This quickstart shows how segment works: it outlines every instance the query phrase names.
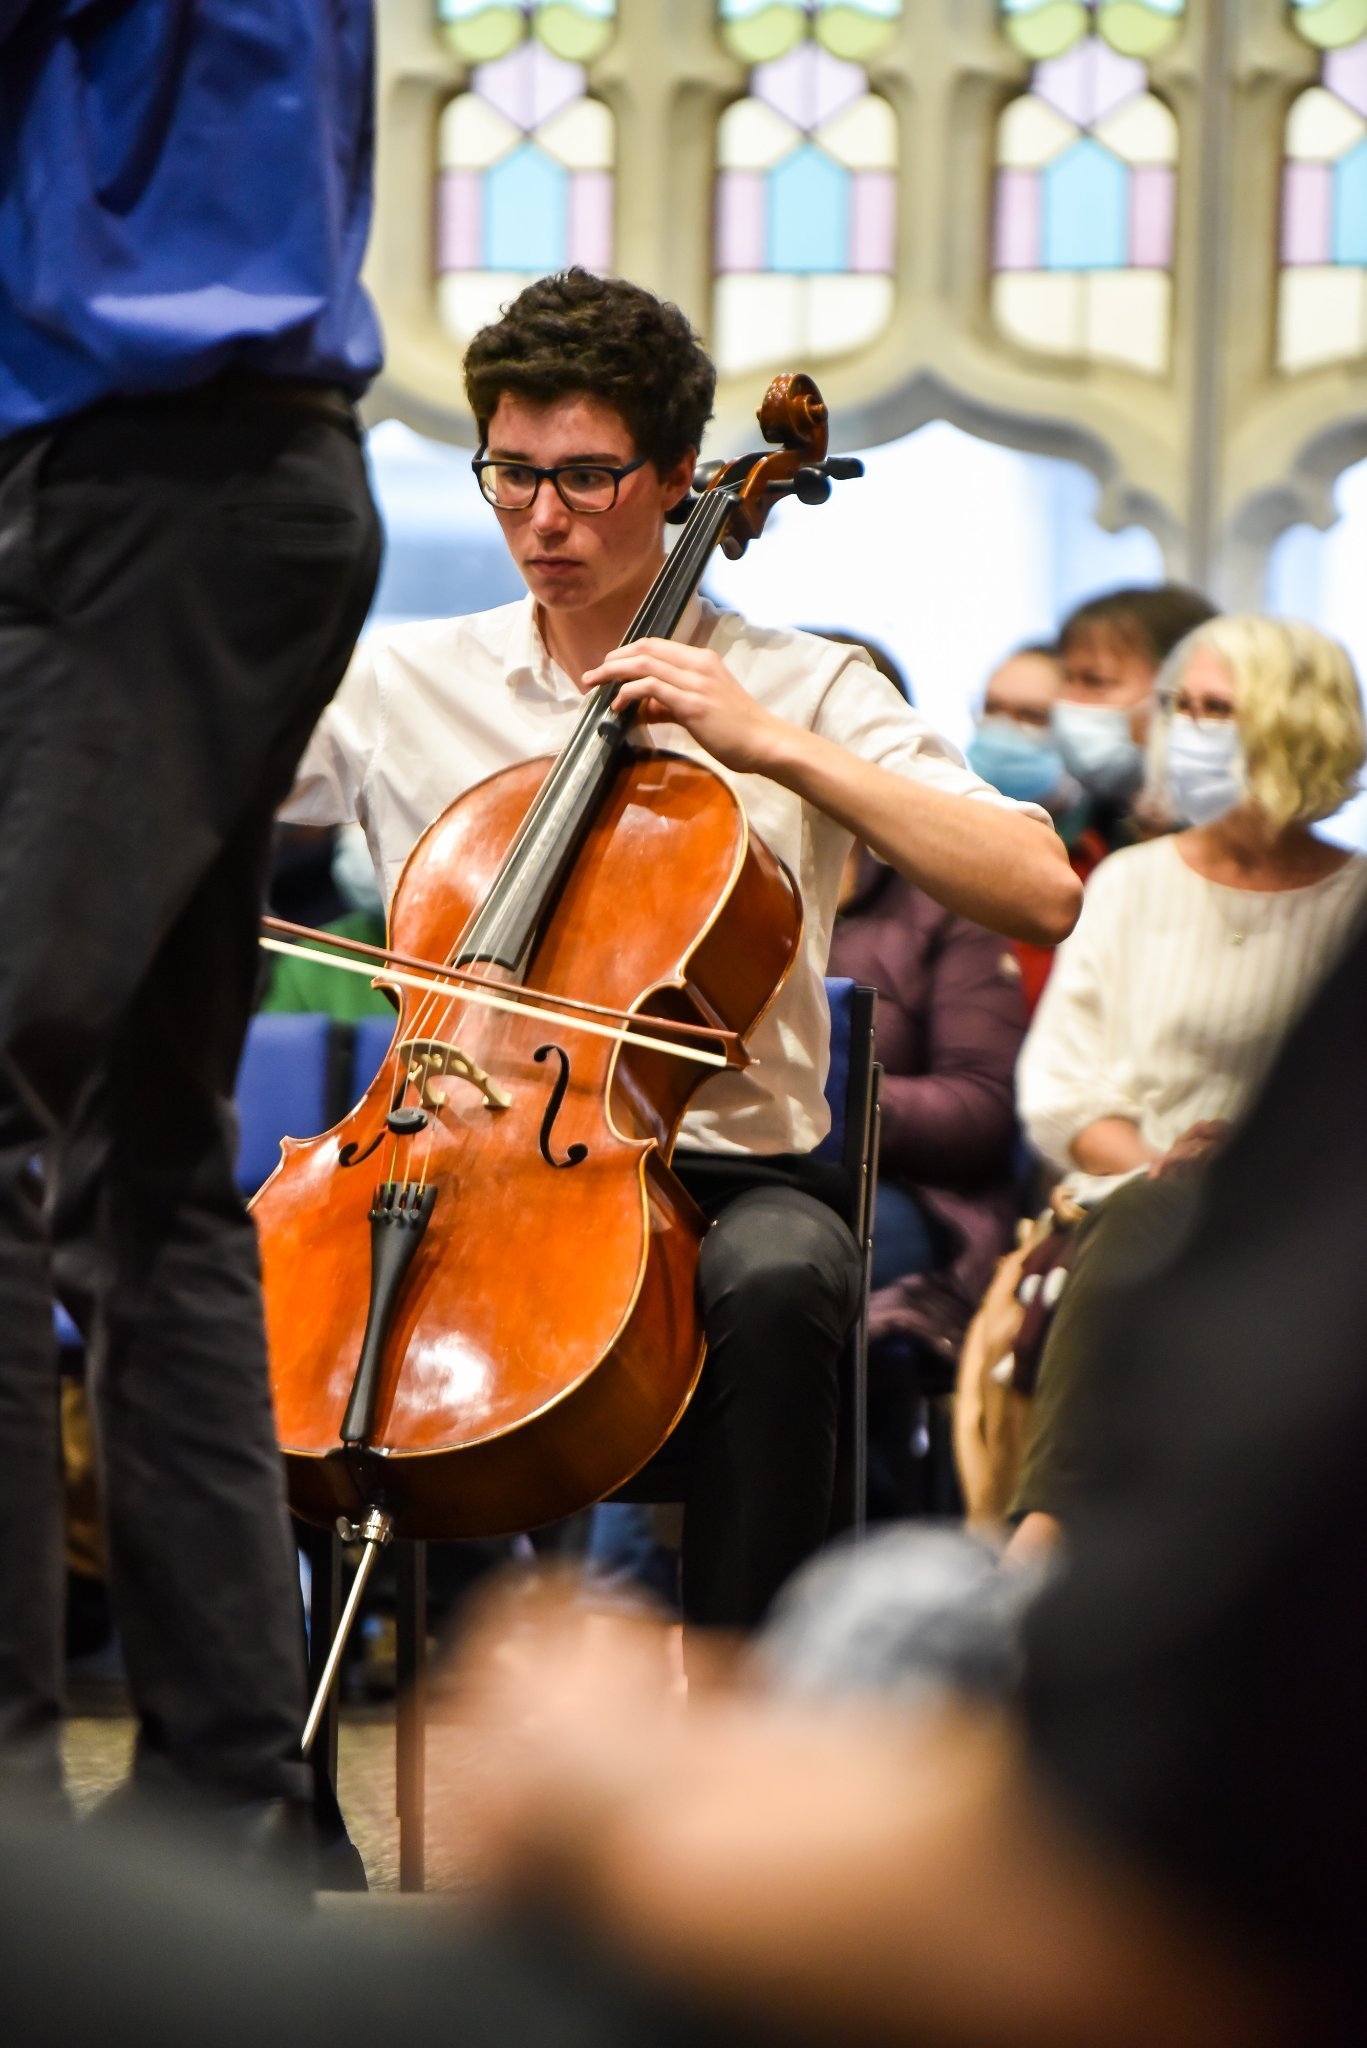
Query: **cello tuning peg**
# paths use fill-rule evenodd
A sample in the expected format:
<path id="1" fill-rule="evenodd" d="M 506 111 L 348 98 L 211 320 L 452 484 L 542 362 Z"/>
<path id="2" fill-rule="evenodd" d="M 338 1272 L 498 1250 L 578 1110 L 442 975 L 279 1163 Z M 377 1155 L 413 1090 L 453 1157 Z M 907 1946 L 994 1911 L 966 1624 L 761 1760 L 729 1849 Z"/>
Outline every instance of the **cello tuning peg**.
<path id="1" fill-rule="evenodd" d="M 697 495 L 691 490 L 664 513 L 666 523 L 680 526 L 686 523 L 698 501 Z"/>
<path id="2" fill-rule="evenodd" d="M 828 457 L 823 466 L 827 476 L 835 480 L 846 480 L 861 477 L 865 472 L 865 466 L 861 459 L 854 457 L 837 457 Z"/>
<path id="3" fill-rule="evenodd" d="M 804 466 L 796 471 L 793 481 L 794 492 L 801 502 L 812 505 L 821 504 L 828 500 L 831 492 L 831 481 L 823 468 L 816 466 Z"/>

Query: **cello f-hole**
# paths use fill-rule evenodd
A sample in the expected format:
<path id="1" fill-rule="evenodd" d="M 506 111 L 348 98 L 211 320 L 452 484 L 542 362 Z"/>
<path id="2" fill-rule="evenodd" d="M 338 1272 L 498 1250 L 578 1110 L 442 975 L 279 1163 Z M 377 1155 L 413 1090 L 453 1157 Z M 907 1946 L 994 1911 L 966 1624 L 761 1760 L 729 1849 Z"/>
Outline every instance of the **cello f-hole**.
<path id="1" fill-rule="evenodd" d="M 560 1045 L 548 1043 L 536 1049 L 533 1056 L 538 1063 L 544 1063 L 548 1056 L 554 1055 L 560 1065 L 543 1118 L 539 1134 L 539 1145 L 542 1156 L 549 1165 L 558 1169 L 576 1166 L 588 1158 L 588 1147 L 582 1143 L 572 1143 L 563 1159 L 555 1158 L 550 1148 L 553 1129 L 569 1083 L 570 1071 L 569 1057 Z"/>

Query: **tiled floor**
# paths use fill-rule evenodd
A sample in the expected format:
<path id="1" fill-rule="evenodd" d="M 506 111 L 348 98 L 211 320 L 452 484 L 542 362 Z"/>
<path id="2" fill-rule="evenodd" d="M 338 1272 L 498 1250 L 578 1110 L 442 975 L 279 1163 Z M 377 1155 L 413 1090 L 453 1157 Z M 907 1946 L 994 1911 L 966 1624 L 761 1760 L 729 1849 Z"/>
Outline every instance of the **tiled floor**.
<path id="1" fill-rule="evenodd" d="M 339 1745 L 339 1794 L 350 1832 L 364 1859 L 371 1887 L 379 1892 L 398 1888 L 398 1833 L 394 1813 L 394 1731 L 392 1710 L 344 1714 Z M 477 1767 L 457 1731 L 450 1728 L 435 1729 L 428 1746 L 428 1808 L 435 1822 L 429 1829 L 429 1887 L 448 1891 L 469 1889 L 474 1880 L 467 1860 L 461 1857 L 457 1828 L 435 1826 L 436 1811 L 451 1811 L 462 1772 Z M 69 1787 L 79 1810 L 86 1811 L 122 1781 L 128 1768 L 134 1725 L 127 1717 L 85 1715 L 68 1721 L 65 1746 Z"/>

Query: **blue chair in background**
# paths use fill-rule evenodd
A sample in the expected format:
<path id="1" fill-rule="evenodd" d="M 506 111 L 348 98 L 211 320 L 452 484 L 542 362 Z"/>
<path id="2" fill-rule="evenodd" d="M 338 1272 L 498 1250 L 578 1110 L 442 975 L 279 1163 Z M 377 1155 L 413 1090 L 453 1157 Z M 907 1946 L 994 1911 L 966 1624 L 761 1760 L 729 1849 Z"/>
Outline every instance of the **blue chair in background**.
<path id="1" fill-rule="evenodd" d="M 357 1020 L 353 1028 L 354 1040 L 350 1079 L 350 1093 L 347 1108 L 359 1101 L 376 1075 L 392 1043 L 397 1017 L 376 1014 Z"/>
<path id="2" fill-rule="evenodd" d="M 239 1124 L 239 1143 L 236 1172 L 239 1186 L 246 1195 L 253 1195 L 278 1164 L 282 1136 L 308 1137 L 328 1128 L 337 1119 L 339 1083 L 350 1083 L 350 1032 L 327 1015 L 308 1013 L 259 1014 L 252 1019 L 238 1075 L 236 1101 Z"/>

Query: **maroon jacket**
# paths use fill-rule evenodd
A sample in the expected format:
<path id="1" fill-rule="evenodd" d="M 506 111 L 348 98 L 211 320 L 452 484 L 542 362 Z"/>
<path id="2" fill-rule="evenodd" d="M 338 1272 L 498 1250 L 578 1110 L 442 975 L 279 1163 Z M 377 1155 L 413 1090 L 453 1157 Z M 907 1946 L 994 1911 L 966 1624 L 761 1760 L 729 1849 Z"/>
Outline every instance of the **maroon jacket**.
<path id="1" fill-rule="evenodd" d="M 1012 1171 L 1015 1140 L 1014 1067 L 1027 1022 L 1019 969 L 1008 942 L 946 910 L 867 852 L 862 857 L 855 894 L 836 921 L 828 971 L 877 988 L 877 1055 L 883 1065 L 880 1179 L 904 1185 L 950 1231 L 958 1248 L 947 1267 L 929 1276 L 911 1276 L 875 1294 L 871 1317 L 872 1335 L 913 1334 L 953 1357 L 999 1257 L 1013 1240 L 1018 1200 Z"/>

